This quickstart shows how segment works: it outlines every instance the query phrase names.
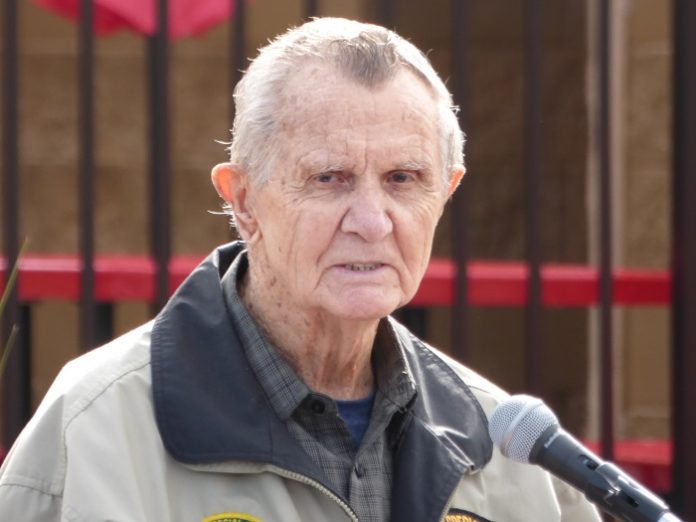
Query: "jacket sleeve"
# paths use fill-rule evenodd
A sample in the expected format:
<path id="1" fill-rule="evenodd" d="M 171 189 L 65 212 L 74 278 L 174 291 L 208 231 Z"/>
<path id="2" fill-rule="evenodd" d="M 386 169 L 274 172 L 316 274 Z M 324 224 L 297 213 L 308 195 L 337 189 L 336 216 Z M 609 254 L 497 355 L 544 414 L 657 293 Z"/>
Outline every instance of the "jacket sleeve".
<path id="1" fill-rule="evenodd" d="M 561 518 L 562 522 L 601 522 L 601 518 L 597 510 L 584 496 L 581 492 L 555 477 L 552 477 L 553 486 L 555 490 L 561 509 Z"/>
<path id="2" fill-rule="evenodd" d="M 64 402 L 62 397 L 51 396 L 50 390 L 36 413 L 21 432 L 0 468 L 0 520 L 21 520 L 43 522 L 75 521 L 80 519 L 63 512 L 64 508 L 62 498 L 66 460 L 65 446 L 63 436 L 64 414 Z"/>
<path id="3" fill-rule="evenodd" d="M 45 522 L 74 521 L 79 519 L 68 516 L 61 518 L 62 503 L 61 498 L 42 491 L 33 487 L 5 482 L 0 487 L 0 519 L 17 521 L 24 520 L 35 522 Z"/>

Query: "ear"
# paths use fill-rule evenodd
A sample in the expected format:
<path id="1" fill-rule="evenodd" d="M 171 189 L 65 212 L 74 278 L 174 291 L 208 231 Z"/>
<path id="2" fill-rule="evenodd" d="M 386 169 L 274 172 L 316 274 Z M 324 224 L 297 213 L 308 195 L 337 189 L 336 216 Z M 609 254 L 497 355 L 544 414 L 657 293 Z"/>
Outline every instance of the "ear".
<path id="1" fill-rule="evenodd" d="M 458 165 L 454 167 L 452 172 L 450 176 L 450 181 L 449 183 L 447 197 L 450 198 L 453 194 L 459 185 L 462 179 L 466 172 L 466 168 L 462 165 Z"/>
<path id="2" fill-rule="evenodd" d="M 211 176 L 212 182 L 218 194 L 229 206 L 233 214 L 233 220 L 236 228 L 242 239 L 248 243 L 253 242 L 259 234 L 259 227 L 253 211 L 253 203 L 251 195 L 251 186 L 246 172 L 236 165 L 229 163 L 222 163 L 217 165 L 212 169 Z"/>

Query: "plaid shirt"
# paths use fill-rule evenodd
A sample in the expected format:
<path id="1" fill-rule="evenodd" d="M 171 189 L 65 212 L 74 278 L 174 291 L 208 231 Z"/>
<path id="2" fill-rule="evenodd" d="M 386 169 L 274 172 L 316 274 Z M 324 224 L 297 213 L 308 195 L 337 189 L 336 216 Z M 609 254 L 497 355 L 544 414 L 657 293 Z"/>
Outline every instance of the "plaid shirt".
<path id="1" fill-rule="evenodd" d="M 243 277 L 248 265 L 246 253 L 242 253 L 232 264 L 223 278 L 224 295 L 235 330 L 239 333 L 246 356 L 272 407 L 307 454 L 325 473 L 327 485 L 345 499 L 363 522 L 389 520 L 392 479 L 392 450 L 399 428 L 391 422 L 394 414 L 409 407 L 416 392 L 415 384 L 408 371 L 396 337 L 386 321 L 382 321 L 378 330 L 372 357 L 377 391 L 368 427 L 359 449 L 355 447 L 346 424 L 339 415 L 335 401 L 328 396 L 312 391 L 298 376 L 291 366 L 270 342 L 248 312 L 237 290 L 237 283 Z"/>

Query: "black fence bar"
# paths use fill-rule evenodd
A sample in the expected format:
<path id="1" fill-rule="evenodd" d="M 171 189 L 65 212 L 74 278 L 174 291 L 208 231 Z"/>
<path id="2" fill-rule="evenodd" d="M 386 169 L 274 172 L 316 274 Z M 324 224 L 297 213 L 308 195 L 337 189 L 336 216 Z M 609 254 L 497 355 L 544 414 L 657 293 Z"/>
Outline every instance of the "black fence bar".
<path id="1" fill-rule="evenodd" d="M 427 309 L 422 307 L 407 306 L 398 310 L 393 314 L 396 319 L 407 327 L 413 334 L 422 339 L 427 339 L 429 334 L 428 329 L 428 320 Z"/>
<path id="2" fill-rule="evenodd" d="M 8 362 L 3 379 L 10 380 L 10 372 L 18 372 L 15 378 L 16 386 L 12 390 L 16 395 L 11 395 L 5 399 L 4 407 L 10 407 L 12 412 L 10 419 L 2 419 L 11 421 L 11 426 L 4 426 L 4 434 L 5 450 L 14 441 L 31 417 L 32 409 L 31 376 L 31 348 L 32 344 L 31 329 L 31 305 L 21 303 L 17 306 L 18 312 L 17 319 L 18 333 L 13 348 L 12 355 L 15 359 L 13 366 Z M 12 433 L 8 432 L 8 427 L 12 427 Z"/>
<path id="3" fill-rule="evenodd" d="M 81 12 L 79 28 L 79 60 L 78 64 L 79 114 L 79 208 L 80 223 L 79 240 L 82 259 L 80 317 L 81 349 L 86 350 L 98 345 L 95 326 L 96 306 L 94 298 L 94 175 L 94 110 L 93 65 L 94 44 L 93 29 L 93 0 L 81 0 Z"/>
<path id="4" fill-rule="evenodd" d="M 458 190 L 454 194 L 451 204 L 451 237 L 454 261 L 456 265 L 456 274 L 452 312 L 451 330 L 453 354 L 458 360 L 465 361 L 469 358 L 469 309 L 468 302 L 469 290 L 468 286 L 469 234 L 468 204 L 470 185 L 468 176 L 465 175 Z M 469 127 L 467 57 L 467 40 L 469 36 L 469 25 L 468 0 L 452 0 L 452 75 L 454 103 L 460 107 L 458 117 L 461 128 L 466 131 Z"/>
<path id="5" fill-rule="evenodd" d="M 525 180 L 524 197 L 525 219 L 525 253 L 528 266 L 527 304 L 525 311 L 525 387 L 529 392 L 537 395 L 541 394 L 543 361 L 542 346 L 542 305 L 540 268 L 541 260 L 541 240 L 540 197 L 542 158 L 541 135 L 541 72 L 543 36 L 541 4 L 540 0 L 526 0 L 524 7 L 524 135 L 525 155 L 524 164 Z"/>
<path id="6" fill-rule="evenodd" d="M 672 264 L 673 278 L 672 342 L 673 400 L 673 497 L 674 507 L 684 520 L 696 520 L 696 416 L 693 412 L 696 395 L 696 240 L 696 136 L 696 4 L 691 0 L 674 0 L 674 21 L 673 113 L 674 133 L 673 212 Z"/>
<path id="7" fill-rule="evenodd" d="M 376 19 L 377 23 L 385 27 L 390 28 L 394 27 L 394 21 L 393 4 L 392 0 L 377 0 L 377 6 Z"/>
<path id="8" fill-rule="evenodd" d="M 18 23 L 17 0 L 5 0 L 3 4 L 2 23 L 2 43 L 3 47 L 2 80 L 3 87 L 2 112 L 3 135 L 2 148 L 3 172 L 3 240 L 4 254 L 7 264 L 6 275 L 17 261 L 19 250 L 19 197 L 20 193 L 18 155 L 18 38 L 17 31 Z M 22 321 L 24 314 L 19 304 L 17 285 L 10 294 L 2 319 L 2 325 L 0 339 L 0 350 L 4 350 L 13 327 L 18 325 L 19 331 L 3 377 L 2 410 L 2 443 L 7 450 L 28 420 L 31 411 L 28 339 L 28 322 Z"/>
<path id="9" fill-rule="evenodd" d="M 319 8 L 318 4 L 319 4 L 318 0 L 304 0 L 303 11 L 303 19 L 309 19 L 318 15 Z"/>
<path id="10" fill-rule="evenodd" d="M 159 311 L 168 299 L 168 266 L 171 254 L 171 245 L 169 225 L 170 221 L 170 191 L 169 122 L 168 103 L 168 0 L 158 0 L 156 4 L 158 27 L 155 35 L 149 38 L 150 138 L 150 204 L 151 250 L 156 266 L 156 277 L 154 310 Z"/>
<path id="11" fill-rule="evenodd" d="M 246 67 L 246 17 L 245 0 L 229 0 L 232 5 L 234 14 L 229 26 L 230 32 L 229 40 L 230 44 L 229 54 L 231 59 L 229 99 L 230 103 L 229 108 L 229 128 L 232 129 L 235 115 L 235 109 L 234 100 L 232 94 L 234 88 L 242 76 L 242 72 Z"/>
<path id="12" fill-rule="evenodd" d="M 599 320 L 601 364 L 600 395 L 601 434 L 600 438 L 602 455 L 609 460 L 613 458 L 614 429 L 613 356 L 613 335 L 612 312 L 613 299 L 612 276 L 612 264 L 613 256 L 611 207 L 612 203 L 612 192 L 610 156 L 611 149 L 610 126 L 610 73 L 611 69 L 610 51 L 610 39 L 610 0 L 600 0 L 598 14 L 599 43 L 598 48 L 599 57 L 598 114 L 599 181 L 600 221 L 600 291 Z"/>

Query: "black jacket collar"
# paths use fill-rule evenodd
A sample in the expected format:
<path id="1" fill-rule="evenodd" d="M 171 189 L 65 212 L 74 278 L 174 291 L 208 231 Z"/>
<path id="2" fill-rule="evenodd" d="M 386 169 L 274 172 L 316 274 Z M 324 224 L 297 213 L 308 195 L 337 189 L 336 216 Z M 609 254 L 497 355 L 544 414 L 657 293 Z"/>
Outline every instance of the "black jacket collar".
<path id="1" fill-rule="evenodd" d="M 221 278 L 233 260 L 244 248 L 242 243 L 236 242 L 218 248 L 192 272 L 156 319 L 152 330 L 151 347 L 153 393 L 157 424 L 164 444 L 174 458 L 185 463 L 202 463 L 237 461 L 268 463 L 299 473 L 321 482 L 322 473 L 305 454 L 270 407 L 247 362 L 223 300 Z M 392 498 L 392 520 L 437 520 L 456 485 L 464 474 L 481 468 L 491 459 L 492 445 L 487 432 L 487 420 L 471 391 L 439 357 L 394 321 L 394 327 L 403 345 L 409 366 L 418 387 L 414 405 L 408 411 L 394 460 L 394 480 Z"/>

